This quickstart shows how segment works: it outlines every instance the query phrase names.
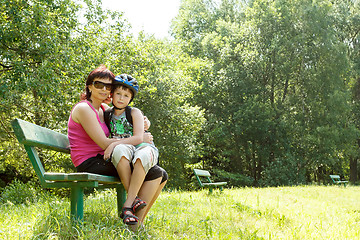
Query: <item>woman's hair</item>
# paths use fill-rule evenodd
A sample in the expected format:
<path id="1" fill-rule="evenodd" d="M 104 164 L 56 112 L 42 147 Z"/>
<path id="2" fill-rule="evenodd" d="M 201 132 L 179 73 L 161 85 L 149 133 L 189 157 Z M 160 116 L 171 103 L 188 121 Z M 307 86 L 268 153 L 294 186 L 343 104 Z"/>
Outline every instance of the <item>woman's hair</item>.
<path id="1" fill-rule="evenodd" d="M 91 93 L 89 90 L 88 86 L 92 84 L 95 78 L 102 79 L 110 79 L 113 83 L 115 79 L 115 75 L 104 65 L 100 65 L 100 66 L 92 71 L 88 76 L 86 82 L 85 92 L 86 98 L 89 101 L 91 101 L 90 96 L 91 98 Z"/>

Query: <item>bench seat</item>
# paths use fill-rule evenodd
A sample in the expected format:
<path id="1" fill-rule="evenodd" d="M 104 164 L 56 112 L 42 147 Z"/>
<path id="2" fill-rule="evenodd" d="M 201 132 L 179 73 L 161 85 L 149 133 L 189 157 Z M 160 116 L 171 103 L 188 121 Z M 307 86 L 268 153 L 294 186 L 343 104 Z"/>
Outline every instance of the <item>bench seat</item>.
<path id="1" fill-rule="evenodd" d="M 119 183 L 119 178 L 111 176 L 102 175 L 89 173 L 84 173 L 80 172 L 76 173 L 61 173 L 47 172 L 45 173 L 44 174 L 44 179 L 48 181 L 97 181 L 100 183 Z"/>
<path id="2" fill-rule="evenodd" d="M 205 186 L 223 186 L 227 184 L 227 182 L 214 182 L 210 183 L 201 183 Z"/>

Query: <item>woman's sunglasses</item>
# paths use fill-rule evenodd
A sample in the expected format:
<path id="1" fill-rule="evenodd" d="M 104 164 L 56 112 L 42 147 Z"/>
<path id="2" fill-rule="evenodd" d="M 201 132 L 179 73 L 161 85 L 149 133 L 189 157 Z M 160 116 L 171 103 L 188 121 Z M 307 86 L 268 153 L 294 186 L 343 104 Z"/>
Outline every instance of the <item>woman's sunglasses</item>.
<path id="1" fill-rule="evenodd" d="M 94 80 L 93 85 L 96 89 L 104 89 L 102 88 L 106 87 L 106 90 L 111 91 L 112 87 L 112 84 L 110 83 L 104 83 L 100 81 L 95 81 Z"/>

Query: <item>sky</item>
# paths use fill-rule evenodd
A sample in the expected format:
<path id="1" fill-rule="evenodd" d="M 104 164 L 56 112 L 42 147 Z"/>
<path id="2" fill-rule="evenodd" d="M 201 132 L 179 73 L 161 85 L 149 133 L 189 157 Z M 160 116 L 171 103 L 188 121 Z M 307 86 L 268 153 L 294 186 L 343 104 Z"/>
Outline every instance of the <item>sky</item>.
<path id="1" fill-rule="evenodd" d="M 171 21 L 178 13 L 179 8 L 180 4 L 180 0 L 102 0 L 104 8 L 124 12 L 124 15 L 128 20 L 132 27 L 131 32 L 135 34 L 135 37 L 140 31 L 144 30 L 145 33 L 149 34 L 153 34 L 157 38 L 162 38 L 171 36 L 168 33 L 170 26 Z"/>

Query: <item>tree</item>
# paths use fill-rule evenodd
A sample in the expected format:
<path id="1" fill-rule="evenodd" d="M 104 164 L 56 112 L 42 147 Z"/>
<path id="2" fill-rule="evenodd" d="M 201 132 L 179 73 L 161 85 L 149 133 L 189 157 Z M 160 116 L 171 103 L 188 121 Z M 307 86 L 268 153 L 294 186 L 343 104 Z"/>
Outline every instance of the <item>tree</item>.
<path id="1" fill-rule="evenodd" d="M 344 82 L 348 75 L 347 52 L 343 41 L 336 36 L 337 19 L 334 15 L 335 7 L 328 1 L 276 1 L 258 0 L 247 3 L 239 1 L 222 1 L 220 5 L 205 14 L 211 25 L 205 29 L 187 27 L 186 22 L 193 26 L 203 26 L 202 18 L 195 14 L 202 9 L 207 9 L 215 5 L 205 1 L 185 1 L 181 9 L 186 9 L 186 14 L 180 11 L 179 15 L 180 21 L 175 21 L 174 36 L 187 43 L 189 36 L 196 36 L 196 42 L 192 46 L 182 45 L 191 55 L 213 62 L 212 73 L 202 79 L 202 94 L 197 95 L 197 101 L 206 111 L 206 117 L 209 122 L 204 134 L 209 141 L 204 145 L 209 149 L 207 157 L 209 166 L 235 174 L 239 177 L 243 174 L 255 180 L 254 184 L 268 184 L 267 179 L 279 173 L 287 176 L 269 184 L 276 185 L 300 183 L 306 181 L 324 181 L 328 172 L 340 165 L 342 171 L 347 172 L 342 163 L 346 161 L 345 157 L 358 133 L 349 122 L 350 110 L 349 99 L 349 90 Z M 293 169 L 293 174 L 287 175 L 287 169 Z M 233 178 L 233 182 L 241 183 Z"/>
<path id="2" fill-rule="evenodd" d="M 11 177 L 29 177 L 32 173 L 29 169 L 29 162 L 23 152 L 19 152 L 20 147 L 12 133 L 10 122 L 13 118 L 19 118 L 65 133 L 67 128 L 67 121 L 72 105 L 77 102 L 84 83 L 84 78 L 92 69 L 103 61 L 104 54 L 99 54 L 105 47 L 103 43 L 94 40 L 106 30 L 102 25 L 106 18 L 110 17 L 107 12 L 98 11 L 101 2 L 95 1 L 86 1 L 91 6 L 84 10 L 85 16 L 81 21 L 87 24 L 81 25 L 77 16 L 80 15 L 81 6 L 70 0 L 62 1 L 20 1 L 1 0 L 0 31 L 0 72 L 1 76 L 0 93 L 0 102 L 2 109 L 0 120 L 3 127 L 0 133 L 1 144 L 0 151 L 7 153 L 1 155 L 0 171 Z M 70 167 L 71 161 L 45 154 L 44 158 L 51 156 L 47 166 L 56 169 Z M 114 24 L 122 25 L 118 16 Z"/>
<path id="3" fill-rule="evenodd" d="M 1 171 L 19 173 L 20 169 L 25 169 L 27 164 L 18 151 L 18 146 L 11 133 L 10 120 L 17 117 L 57 129 L 61 128 L 61 119 L 65 118 L 66 99 L 69 95 L 67 80 L 63 70 L 67 68 L 71 63 L 67 61 L 68 46 L 71 39 L 71 34 L 77 24 L 76 13 L 79 7 L 70 1 L 9 1 L 1 0 L 0 31 L 0 72 L 1 76 L 0 93 L 0 104 L 2 108 L 0 119 L 3 127 L 0 133 L 0 138 L 2 142 L 1 151 L 6 152 L 1 157 Z M 48 114 L 55 109 L 59 109 L 56 114 Z M 62 98 L 56 97 L 60 95 Z"/>
<path id="4" fill-rule="evenodd" d="M 349 77 L 345 80 L 352 92 L 352 99 L 351 103 L 352 109 L 352 116 L 349 124 L 353 125 L 358 129 L 360 129 L 360 121 L 359 123 L 360 115 L 360 71 L 359 73 L 360 65 L 359 43 L 360 39 L 360 3 L 357 1 L 336 1 L 335 10 L 334 14 L 337 19 L 338 23 L 336 30 L 337 30 L 338 38 L 347 46 L 347 54 L 350 62 L 348 72 L 349 70 Z M 360 173 L 358 170 L 359 152 L 360 142 L 358 138 L 357 142 L 354 141 L 351 147 L 352 151 L 349 151 L 347 156 L 350 160 L 350 181 L 354 183 L 356 182 Z"/>
<path id="5" fill-rule="evenodd" d="M 184 186 L 184 181 L 181 180 L 186 173 L 185 165 L 200 154 L 201 146 L 197 144 L 197 135 L 204 122 L 203 111 L 190 101 L 197 86 L 196 80 L 189 76 L 197 76 L 205 66 L 199 61 L 190 58 L 171 42 L 156 40 L 152 37 L 142 36 L 138 39 L 127 33 L 129 27 L 119 12 L 106 11 L 102 9 L 100 0 L 86 0 L 76 4 L 72 1 L 20 1 L 1 0 L 0 31 L 1 44 L 0 61 L 1 82 L 0 87 L 0 103 L 3 109 L 0 118 L 3 128 L 0 133 L 1 140 L 0 151 L 7 154 L 2 154 L 0 168 L 4 181 L 8 182 L 15 178 L 29 178 L 32 174 L 30 163 L 12 133 L 10 121 L 17 117 L 62 132 L 66 134 L 68 119 L 72 106 L 79 101 L 79 95 L 83 91 L 85 80 L 89 72 L 101 64 L 106 64 L 115 74 L 128 73 L 139 79 L 141 90 L 136 100 L 136 106 L 143 110 L 152 122 L 151 131 L 157 140 L 156 144 L 160 151 L 161 162 L 171 177 L 170 186 L 179 187 Z M 48 170 L 65 171 L 74 171 L 70 158 L 42 151 L 42 158 Z"/>

